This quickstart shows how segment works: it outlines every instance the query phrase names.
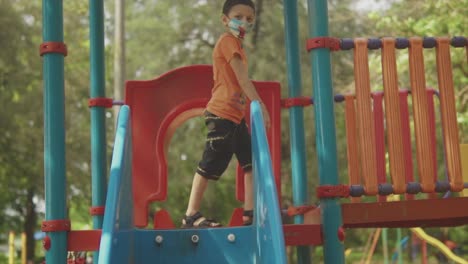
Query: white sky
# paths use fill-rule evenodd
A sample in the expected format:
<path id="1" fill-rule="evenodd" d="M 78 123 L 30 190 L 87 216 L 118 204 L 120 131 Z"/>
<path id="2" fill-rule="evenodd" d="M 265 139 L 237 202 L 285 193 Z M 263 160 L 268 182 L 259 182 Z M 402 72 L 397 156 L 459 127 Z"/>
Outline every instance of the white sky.
<path id="1" fill-rule="evenodd" d="M 366 11 L 376 10 L 384 8 L 389 5 L 391 1 L 385 0 L 355 0 L 356 4 L 356 6 L 355 4 L 356 9 Z"/>

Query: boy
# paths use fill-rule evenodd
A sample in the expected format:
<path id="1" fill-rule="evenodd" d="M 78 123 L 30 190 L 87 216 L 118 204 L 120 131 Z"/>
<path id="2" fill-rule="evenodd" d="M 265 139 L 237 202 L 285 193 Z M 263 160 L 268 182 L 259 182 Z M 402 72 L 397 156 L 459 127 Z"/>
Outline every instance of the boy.
<path id="1" fill-rule="evenodd" d="M 201 201 L 209 180 L 218 180 L 229 164 L 233 154 L 235 154 L 245 174 L 245 192 L 243 221 L 245 225 L 251 225 L 253 217 L 253 196 L 251 154 L 251 140 L 244 117 L 247 100 L 258 100 L 261 105 L 266 127 L 270 125 L 269 115 L 248 75 L 247 58 L 242 46 L 242 42 L 246 33 L 252 28 L 255 20 L 255 7 L 252 0 L 226 0 L 223 7 L 222 23 L 226 28 L 227 32 L 220 36 L 213 52 L 213 69 L 214 85 L 211 98 L 207 105 L 205 113 L 205 122 L 208 129 L 208 133 L 202 159 L 194 176 L 192 187 L 186 214 L 182 221 L 182 228 L 199 227 L 221 227 L 220 223 L 203 217 L 199 211 Z"/>

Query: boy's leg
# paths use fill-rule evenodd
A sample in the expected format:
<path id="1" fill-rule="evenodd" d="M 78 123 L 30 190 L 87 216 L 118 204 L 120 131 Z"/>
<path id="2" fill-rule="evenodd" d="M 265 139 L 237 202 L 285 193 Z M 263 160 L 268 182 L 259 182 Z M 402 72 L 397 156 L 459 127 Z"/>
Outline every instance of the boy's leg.
<path id="1" fill-rule="evenodd" d="M 205 218 L 199 211 L 201 202 L 204 193 L 207 187 L 208 183 L 208 179 L 202 176 L 197 172 L 194 176 L 191 192 L 187 209 L 186 214 L 182 220 L 182 228 L 213 227 L 221 227 L 221 224 L 214 220 Z"/>
<path id="2" fill-rule="evenodd" d="M 226 169 L 232 156 L 232 131 L 235 127 L 233 122 L 218 117 L 209 113 L 205 113 L 205 121 L 208 131 L 204 152 L 196 172 L 194 176 L 189 200 L 187 208 L 186 214 L 183 220 L 183 227 L 217 227 L 221 225 L 213 220 L 207 219 L 201 215 L 199 211 L 205 190 L 206 190 L 209 180 L 218 180 L 219 178 Z"/>
<path id="3" fill-rule="evenodd" d="M 253 191 L 253 178 L 252 171 L 249 171 L 244 174 L 244 211 L 252 211 L 253 209 L 254 204 Z M 243 222 L 247 222 L 251 220 L 251 217 L 243 215 Z"/>
<path id="4" fill-rule="evenodd" d="M 253 218 L 254 196 L 253 188 L 252 165 L 251 140 L 245 120 L 243 120 L 236 131 L 235 140 L 235 153 L 238 160 L 244 171 L 244 209 L 243 220 L 245 226 L 251 224 Z"/>
<path id="5" fill-rule="evenodd" d="M 208 184 L 208 180 L 197 173 L 195 173 L 191 189 L 190 198 L 189 197 L 188 207 L 186 212 L 186 216 L 191 216 L 198 212 L 200 208 L 201 201 Z"/>

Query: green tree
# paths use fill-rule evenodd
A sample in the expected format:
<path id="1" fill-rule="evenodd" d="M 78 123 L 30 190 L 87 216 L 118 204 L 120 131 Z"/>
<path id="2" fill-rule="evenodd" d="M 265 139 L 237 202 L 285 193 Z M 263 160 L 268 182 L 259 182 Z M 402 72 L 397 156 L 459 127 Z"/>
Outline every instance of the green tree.
<path id="1" fill-rule="evenodd" d="M 7 188 L 5 195 L 0 196 L 2 206 L 0 216 L 1 221 L 0 228 L 6 230 L 25 231 L 28 236 L 28 258 L 34 257 L 33 234 L 36 228 L 35 196 L 42 188 L 41 176 L 42 164 L 34 161 L 42 159 L 42 151 L 32 151 L 42 148 L 42 142 L 41 123 L 42 117 L 36 109 L 40 109 L 41 102 L 37 100 L 41 95 L 42 91 L 38 88 L 40 73 L 33 70 L 34 65 L 38 65 L 38 62 L 31 61 L 33 54 L 37 57 L 37 48 L 32 49 L 28 25 L 31 21 L 29 17 L 25 17 L 15 10 L 13 5 L 8 1 L 0 1 L 1 33 L 1 46 L 4 51 L 0 56 L 0 74 L 2 81 L 0 85 L 1 95 L 0 100 L 4 108 L 1 114 L 2 130 L 0 159 L 2 164 L 0 171 L 0 179 L 1 185 Z"/>
<path id="2" fill-rule="evenodd" d="M 0 3 L 1 23 L 1 46 L 4 51 L 0 56 L 1 95 L 0 101 L 5 108 L 0 114 L 2 125 L 2 132 L 0 156 L 1 163 L 0 172 L 0 185 L 6 189 L 0 195 L 0 230 L 5 231 L 12 229 L 18 232 L 26 231 L 28 242 L 28 259 L 34 259 L 34 232 L 39 231 L 39 221 L 43 219 L 44 184 L 43 177 L 43 122 L 42 75 L 41 60 L 38 53 L 38 47 L 42 40 L 42 7 L 39 2 L 29 1 L 2 1 Z M 80 209 L 71 212 L 76 212 L 74 222 L 90 222 L 88 207 L 90 203 L 90 128 L 89 113 L 86 100 L 89 96 L 89 50 L 88 5 L 80 2 L 65 2 L 64 7 L 64 14 L 65 41 L 68 47 L 68 55 L 65 60 L 66 129 L 67 161 L 67 196 L 69 206 Z"/>

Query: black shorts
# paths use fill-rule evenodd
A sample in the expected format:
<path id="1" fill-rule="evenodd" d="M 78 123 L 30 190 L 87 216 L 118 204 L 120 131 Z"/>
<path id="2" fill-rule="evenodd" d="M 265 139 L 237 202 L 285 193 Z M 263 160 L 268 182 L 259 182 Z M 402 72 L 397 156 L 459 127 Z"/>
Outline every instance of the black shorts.
<path id="1" fill-rule="evenodd" d="M 201 161 L 200 161 L 196 172 L 207 179 L 215 180 L 219 179 L 226 169 L 234 153 L 244 172 L 252 171 L 251 138 L 246 124 L 244 118 L 239 125 L 229 120 L 219 117 L 206 111 L 205 114 L 205 124 L 208 130 L 205 147 Z"/>

